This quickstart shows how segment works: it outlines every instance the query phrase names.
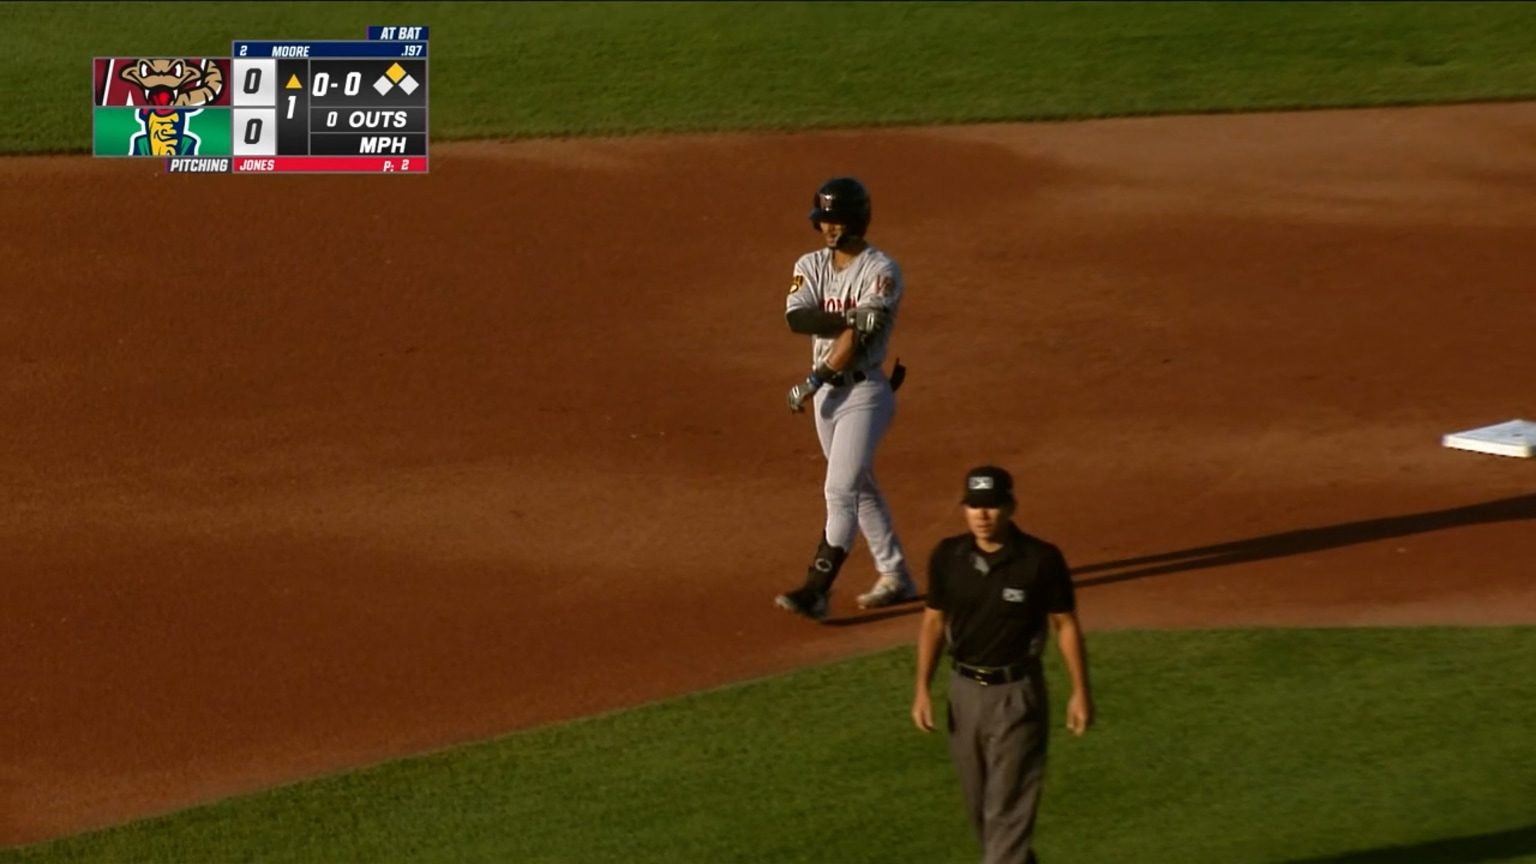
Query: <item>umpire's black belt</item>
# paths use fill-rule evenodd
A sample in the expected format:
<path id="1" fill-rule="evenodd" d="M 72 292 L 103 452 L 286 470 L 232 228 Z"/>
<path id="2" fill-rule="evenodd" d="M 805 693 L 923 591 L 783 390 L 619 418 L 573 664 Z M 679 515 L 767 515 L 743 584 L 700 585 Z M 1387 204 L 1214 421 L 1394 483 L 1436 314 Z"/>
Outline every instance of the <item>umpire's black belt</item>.
<path id="1" fill-rule="evenodd" d="M 1005 667 L 987 666 L 978 666 L 957 662 L 953 664 L 955 671 L 959 674 L 985 685 L 1005 684 L 1023 680 L 1041 671 L 1040 659 L 1032 659 L 1021 663 Z"/>

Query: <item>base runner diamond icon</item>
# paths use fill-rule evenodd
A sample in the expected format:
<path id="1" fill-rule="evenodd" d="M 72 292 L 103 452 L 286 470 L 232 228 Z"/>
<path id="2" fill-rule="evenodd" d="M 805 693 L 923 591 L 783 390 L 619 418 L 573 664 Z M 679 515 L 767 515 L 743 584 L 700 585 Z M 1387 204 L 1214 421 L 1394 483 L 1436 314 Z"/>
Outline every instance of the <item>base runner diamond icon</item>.
<path id="1" fill-rule="evenodd" d="M 393 82 L 398 83 L 407 73 L 398 63 L 394 63 L 386 70 L 385 75 Z"/>
<path id="2" fill-rule="evenodd" d="M 381 77 L 375 81 L 373 87 L 381 96 L 386 94 L 393 86 L 387 77 L 381 75 Z"/>
<path id="3" fill-rule="evenodd" d="M 399 83 L 400 88 L 408 95 L 413 93 L 419 86 L 418 82 L 411 76 L 408 73 Z"/>

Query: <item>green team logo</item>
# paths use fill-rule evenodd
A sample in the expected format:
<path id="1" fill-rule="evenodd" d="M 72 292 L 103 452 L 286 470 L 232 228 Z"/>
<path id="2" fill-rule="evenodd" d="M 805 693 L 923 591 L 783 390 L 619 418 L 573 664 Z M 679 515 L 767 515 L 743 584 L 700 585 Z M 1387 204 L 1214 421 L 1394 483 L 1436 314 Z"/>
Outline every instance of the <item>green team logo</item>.
<path id="1" fill-rule="evenodd" d="M 114 106 L 95 108 L 94 153 L 99 156 L 167 157 L 172 156 L 232 156 L 230 108 L 139 108 Z"/>
<path id="2" fill-rule="evenodd" d="M 155 109 L 139 109 L 136 114 L 142 131 L 131 139 L 130 148 L 133 155 L 144 156 L 175 156 L 199 154 L 200 137 L 189 128 L 189 119 L 201 113 L 200 109 Z"/>

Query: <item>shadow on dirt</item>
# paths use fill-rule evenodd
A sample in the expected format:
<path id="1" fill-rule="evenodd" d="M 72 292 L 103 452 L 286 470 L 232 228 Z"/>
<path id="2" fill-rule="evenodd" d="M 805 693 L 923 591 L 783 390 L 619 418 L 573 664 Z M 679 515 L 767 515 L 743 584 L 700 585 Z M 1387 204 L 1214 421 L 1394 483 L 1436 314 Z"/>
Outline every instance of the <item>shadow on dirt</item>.
<path id="1" fill-rule="evenodd" d="M 823 622 L 825 626 L 842 627 L 868 624 L 900 617 L 918 614 L 924 609 L 926 594 L 920 594 L 914 598 L 899 606 L 874 612 L 858 614 L 854 616 L 841 618 L 830 618 Z"/>
<path id="2" fill-rule="evenodd" d="M 1301 529 L 1190 549 L 1074 567 L 1075 584 L 1080 587 L 1108 584 L 1182 572 L 1247 563 L 1466 526 L 1536 518 L 1536 493 L 1455 508 L 1353 522 L 1317 528 Z M 1106 571 L 1122 571 L 1084 578 L 1085 574 L 1102 573 Z"/>
<path id="3" fill-rule="evenodd" d="M 1409 846 L 1390 847 L 1346 853 L 1331 856 L 1288 860 L 1281 864 L 1490 864 L 1525 859 L 1536 854 L 1536 823 L 1525 827 L 1505 831 L 1431 841 Z"/>

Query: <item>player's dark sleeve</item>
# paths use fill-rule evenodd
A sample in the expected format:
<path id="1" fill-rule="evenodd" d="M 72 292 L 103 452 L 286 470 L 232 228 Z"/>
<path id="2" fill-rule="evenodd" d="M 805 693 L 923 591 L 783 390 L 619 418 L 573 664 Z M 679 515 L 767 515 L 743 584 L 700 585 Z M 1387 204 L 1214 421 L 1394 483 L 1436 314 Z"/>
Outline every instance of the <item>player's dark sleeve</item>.
<path id="1" fill-rule="evenodd" d="M 926 607 L 938 611 L 942 611 L 946 608 L 947 594 L 946 564 L 949 558 L 949 541 L 945 540 L 936 545 L 930 556 L 927 578 Z"/>
<path id="2" fill-rule="evenodd" d="M 1053 546 L 1046 550 L 1042 565 L 1041 580 L 1050 586 L 1047 613 L 1062 614 L 1076 611 L 1075 590 L 1067 563 L 1059 548 Z"/>
<path id="3" fill-rule="evenodd" d="M 788 324 L 792 331 L 799 334 L 832 337 L 837 335 L 847 328 L 846 319 L 840 314 L 809 307 L 793 309 L 786 313 Z"/>

